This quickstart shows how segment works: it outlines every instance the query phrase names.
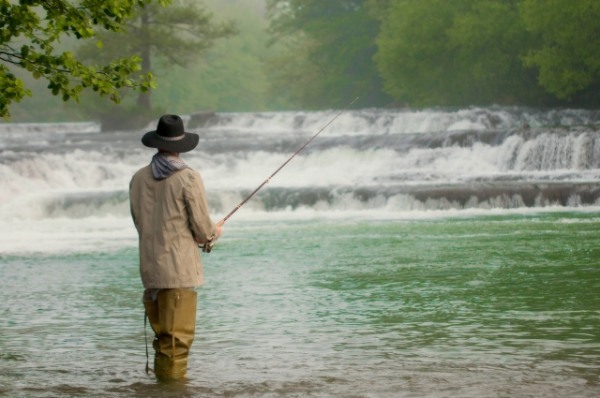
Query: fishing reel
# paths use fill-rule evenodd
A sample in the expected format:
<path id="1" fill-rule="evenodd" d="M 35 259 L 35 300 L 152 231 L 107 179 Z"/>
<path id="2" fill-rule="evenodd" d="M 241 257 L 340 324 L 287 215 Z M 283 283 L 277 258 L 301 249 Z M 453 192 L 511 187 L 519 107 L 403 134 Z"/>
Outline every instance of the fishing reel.
<path id="1" fill-rule="evenodd" d="M 202 248 L 202 252 L 206 253 L 210 253 L 218 238 L 220 237 L 221 233 L 221 228 L 225 222 L 226 218 L 216 223 L 217 230 L 218 228 L 217 234 L 213 235 L 210 240 L 201 245 L 198 246 Z"/>
<path id="2" fill-rule="evenodd" d="M 206 242 L 201 246 L 202 248 L 202 252 L 206 253 L 210 253 L 211 252 L 213 247 L 215 243 L 216 242 Z"/>

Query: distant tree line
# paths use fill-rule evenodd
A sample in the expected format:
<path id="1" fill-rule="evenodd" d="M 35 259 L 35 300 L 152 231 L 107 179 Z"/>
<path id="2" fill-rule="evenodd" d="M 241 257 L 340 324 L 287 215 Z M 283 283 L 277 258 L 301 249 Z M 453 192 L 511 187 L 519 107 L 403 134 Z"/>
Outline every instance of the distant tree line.
<path id="1" fill-rule="evenodd" d="M 285 43 L 287 50 L 274 60 L 272 72 L 276 90 L 285 90 L 292 101 L 309 108 L 320 108 L 335 105 L 342 106 L 357 96 L 361 96 L 360 106 L 465 106 L 472 105 L 599 106 L 600 99 L 600 0 L 273 0 L 267 0 L 270 31 L 274 40 Z"/>
<path id="2" fill-rule="evenodd" d="M 358 96 L 355 107 L 403 107 L 513 105 L 591 107 L 600 106 L 600 0 L 129 0 L 104 2 L 93 0 L 40 0 L 14 1 L 0 0 L 0 116 L 15 115 L 16 121 L 95 120 L 114 124 L 109 128 L 139 128 L 164 112 L 191 113 L 201 110 L 228 111 L 250 111 L 343 108 Z"/>
<path id="3" fill-rule="evenodd" d="M 238 33 L 233 22 L 218 22 L 202 3 L 192 0 L 125 0 L 121 1 L 33 0 L 14 2 L 0 0 L 0 99 L 0 117 L 10 118 L 12 110 L 16 109 L 18 119 L 28 121 L 44 118 L 99 119 L 110 128 L 139 128 L 171 106 L 167 103 L 153 106 L 150 95 L 165 75 L 180 72 L 199 59 L 220 40 Z M 65 101 L 76 100 L 80 106 L 57 107 L 47 92 Z M 193 85 L 189 79 L 180 83 L 186 88 Z M 36 97 L 34 101 L 27 102 L 28 97 Z M 99 97 L 109 98 L 112 103 Z M 19 106 L 23 100 L 28 103 Z"/>

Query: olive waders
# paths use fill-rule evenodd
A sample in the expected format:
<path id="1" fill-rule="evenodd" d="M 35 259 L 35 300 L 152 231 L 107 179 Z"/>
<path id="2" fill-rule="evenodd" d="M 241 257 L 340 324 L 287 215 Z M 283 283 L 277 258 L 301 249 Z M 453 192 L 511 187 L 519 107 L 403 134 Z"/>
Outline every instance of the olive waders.
<path id="1" fill-rule="evenodd" d="M 195 334 L 197 294 L 194 289 L 183 289 L 160 289 L 157 294 L 153 295 L 148 291 L 145 292 L 143 301 L 147 318 L 155 334 L 153 345 L 155 352 L 154 371 L 158 380 L 174 380 L 186 378 L 188 356 Z"/>

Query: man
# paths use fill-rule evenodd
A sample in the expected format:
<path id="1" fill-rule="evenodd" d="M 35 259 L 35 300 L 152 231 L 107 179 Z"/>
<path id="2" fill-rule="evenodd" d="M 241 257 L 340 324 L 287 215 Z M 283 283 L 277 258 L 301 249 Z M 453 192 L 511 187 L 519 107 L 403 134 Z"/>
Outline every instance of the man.
<path id="1" fill-rule="evenodd" d="M 158 149 L 150 164 L 134 174 L 130 184 L 130 202 L 132 218 L 139 235 L 140 274 L 145 289 L 143 299 L 146 315 L 155 334 L 153 345 L 155 352 L 154 370 L 158 379 L 172 380 L 186 378 L 188 354 L 195 334 L 197 292 L 193 289 L 203 283 L 202 265 L 198 245 L 210 245 L 221 236 L 221 224 L 214 225 L 210 218 L 203 183 L 199 174 L 193 170 L 179 157 L 179 153 L 188 152 L 197 146 L 199 139 L 197 134 L 185 132 L 182 119 L 176 115 L 163 115 L 158 122 L 157 129 L 146 133 L 141 140 L 145 146 Z"/>

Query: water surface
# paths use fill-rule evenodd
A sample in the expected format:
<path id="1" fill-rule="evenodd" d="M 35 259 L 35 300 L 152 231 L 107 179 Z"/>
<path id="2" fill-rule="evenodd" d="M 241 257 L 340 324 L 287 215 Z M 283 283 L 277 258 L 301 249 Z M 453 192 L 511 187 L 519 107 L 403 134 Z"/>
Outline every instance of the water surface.
<path id="1" fill-rule="evenodd" d="M 556 212 L 453 217 L 427 220 L 243 220 L 230 222 L 222 242 L 204 259 L 207 284 L 199 290 L 198 328 L 190 359 L 189 380 L 181 384 L 161 385 L 145 374 L 144 320 L 135 247 L 79 254 L 3 255 L 0 259 L 0 395 L 15 397 L 93 396 L 104 397 L 213 396 L 476 397 L 596 397 L 600 391 L 600 252 L 598 245 L 600 212 Z"/>

